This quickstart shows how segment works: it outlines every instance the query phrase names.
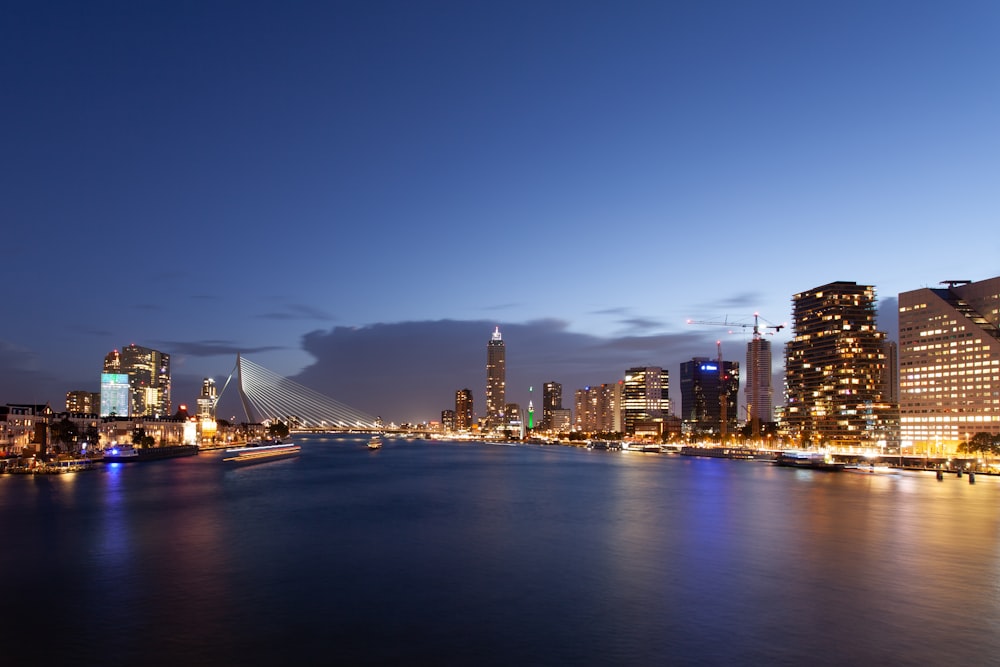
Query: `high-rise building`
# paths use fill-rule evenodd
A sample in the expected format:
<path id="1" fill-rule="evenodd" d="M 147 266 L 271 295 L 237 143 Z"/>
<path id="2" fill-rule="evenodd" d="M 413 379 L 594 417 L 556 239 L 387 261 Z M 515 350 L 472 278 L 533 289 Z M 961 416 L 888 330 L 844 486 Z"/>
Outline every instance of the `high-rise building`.
<path id="1" fill-rule="evenodd" d="M 105 357 L 101 383 L 101 415 L 106 416 L 113 413 L 119 416 L 155 416 L 166 417 L 171 415 L 171 383 L 169 355 L 150 349 L 131 344 L 120 351 L 114 350 Z M 129 385 L 127 406 L 121 404 L 121 376 L 126 376 Z"/>
<path id="2" fill-rule="evenodd" d="M 896 408 L 886 401 L 882 391 L 885 368 L 884 342 L 887 335 L 876 328 L 876 295 L 874 287 L 845 281 L 838 281 L 793 295 L 793 338 L 786 346 L 786 402 L 783 425 L 788 435 L 802 445 L 851 446 L 873 446 L 893 440 L 898 426 Z"/>
<path id="3" fill-rule="evenodd" d="M 505 345 L 498 327 L 496 327 L 487 346 L 487 357 L 486 372 L 487 376 L 486 391 L 486 427 L 491 428 L 500 427 L 504 423 L 505 397 Z"/>
<path id="4" fill-rule="evenodd" d="M 100 408 L 100 393 L 80 390 L 67 392 L 66 397 L 66 411 L 70 413 L 83 414 L 99 414 Z"/>
<path id="5" fill-rule="evenodd" d="M 542 429 L 553 429 L 552 410 L 562 410 L 562 385 L 557 382 L 546 382 L 543 386 L 543 400 Z"/>
<path id="6" fill-rule="evenodd" d="M 128 374 L 130 387 L 130 416 L 155 416 L 166 417 L 171 415 L 171 383 L 169 355 L 152 349 L 131 344 L 121 349 L 121 371 Z"/>
<path id="7" fill-rule="evenodd" d="M 441 419 L 442 429 L 447 432 L 455 431 L 455 411 L 450 409 L 446 409 L 441 411 Z"/>
<path id="8" fill-rule="evenodd" d="M 701 357 L 696 357 L 689 361 L 680 364 L 680 381 L 682 416 L 683 424 L 690 433 L 702 435 L 722 433 L 722 412 L 724 400 L 726 421 L 725 432 L 729 434 L 735 432 L 738 423 L 737 404 L 739 388 L 740 369 L 738 362 L 723 361 L 721 372 L 718 360 Z"/>
<path id="9" fill-rule="evenodd" d="M 751 434 L 755 439 L 761 435 L 761 424 L 773 422 L 772 356 L 771 345 L 769 341 L 758 335 L 755 327 L 755 336 L 747 343 L 745 392 L 746 408 L 746 420 L 751 426 Z"/>
<path id="10" fill-rule="evenodd" d="M 621 399 L 621 382 L 596 386 L 588 386 L 575 392 L 576 417 L 575 422 L 576 429 L 588 433 L 600 433 L 620 431 Z"/>
<path id="11" fill-rule="evenodd" d="M 1000 434 L 1000 276 L 982 281 L 945 281 L 943 289 L 924 288 L 899 294 L 899 402 L 901 439 L 904 447 L 912 447 L 914 452 L 940 451 L 948 454 L 977 433 Z"/>
<path id="12" fill-rule="evenodd" d="M 473 407 L 473 396 L 471 390 L 467 388 L 456 391 L 455 404 L 455 430 L 460 431 L 466 431 L 472 429 L 474 412 Z"/>
<path id="13" fill-rule="evenodd" d="M 638 423 L 660 421 L 669 413 L 668 380 L 668 371 L 658 367 L 636 367 L 626 370 L 622 394 L 622 417 L 624 432 L 628 434 L 634 434 Z"/>
<path id="14" fill-rule="evenodd" d="M 216 384 L 213 378 L 204 378 L 201 392 L 197 400 L 198 413 L 198 417 L 202 419 L 215 419 L 215 409 L 218 398 Z"/>

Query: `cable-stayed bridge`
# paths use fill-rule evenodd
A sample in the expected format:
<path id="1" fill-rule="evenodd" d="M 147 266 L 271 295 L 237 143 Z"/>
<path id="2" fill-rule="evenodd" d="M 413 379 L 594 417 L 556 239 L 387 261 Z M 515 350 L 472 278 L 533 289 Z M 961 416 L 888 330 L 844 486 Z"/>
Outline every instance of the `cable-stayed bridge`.
<path id="1" fill-rule="evenodd" d="M 291 380 L 237 355 L 236 365 L 216 400 L 221 397 L 235 375 L 239 394 L 248 422 L 257 423 L 279 420 L 294 430 L 369 430 L 382 428 L 377 418 L 362 411 L 351 407 Z"/>

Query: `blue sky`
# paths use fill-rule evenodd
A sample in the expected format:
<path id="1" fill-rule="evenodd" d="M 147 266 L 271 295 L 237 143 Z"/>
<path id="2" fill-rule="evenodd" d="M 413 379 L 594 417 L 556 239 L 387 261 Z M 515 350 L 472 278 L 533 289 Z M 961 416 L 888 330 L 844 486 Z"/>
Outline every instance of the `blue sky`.
<path id="1" fill-rule="evenodd" d="M 632 364 L 670 368 L 675 401 L 679 364 L 695 355 L 712 357 L 721 336 L 726 358 L 743 361 L 746 332 L 686 325 L 687 318 L 788 321 L 792 294 L 835 280 L 874 284 L 881 298 L 883 326 L 893 330 L 895 295 L 947 279 L 979 280 L 1000 275 L 1000 128 L 1000 4 L 993 2 L 376 2 L 7 2 L 0 25 L 4 95 L 0 199 L 5 251 L 0 271 L 8 291 L 0 336 L 0 402 L 62 402 L 67 389 L 96 389 L 104 354 L 132 342 L 172 353 L 176 403 L 192 402 L 201 377 L 226 377 L 237 353 L 356 407 L 397 420 L 433 419 L 467 386 L 481 403 L 485 385 L 485 346 L 494 325 L 502 326 L 508 346 L 510 400 L 526 402 L 528 386 L 555 379 L 572 389 L 616 380 Z M 774 336 L 776 366 L 790 331 Z"/>

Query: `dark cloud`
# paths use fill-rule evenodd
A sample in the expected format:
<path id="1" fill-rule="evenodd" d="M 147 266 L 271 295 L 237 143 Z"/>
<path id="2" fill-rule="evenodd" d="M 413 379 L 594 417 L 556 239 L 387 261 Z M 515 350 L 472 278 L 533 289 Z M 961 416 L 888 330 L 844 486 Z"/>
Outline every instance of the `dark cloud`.
<path id="1" fill-rule="evenodd" d="M 453 408 L 456 389 L 471 388 L 477 414 L 482 414 L 484 405 L 486 345 L 497 322 L 440 320 L 334 328 L 328 331 L 316 331 L 303 336 L 303 348 L 317 360 L 291 379 L 350 406 L 394 421 L 417 421 L 439 418 L 441 409 Z M 629 367 L 651 365 L 666 367 L 670 372 L 673 398 L 678 399 L 679 363 L 695 356 L 714 356 L 715 349 L 711 334 L 695 333 L 607 338 L 568 331 L 565 323 L 555 319 L 518 324 L 499 324 L 507 347 L 507 401 L 527 404 L 530 386 L 536 408 L 540 408 L 542 383 L 553 380 L 564 385 L 564 405 L 571 408 L 573 391 L 584 386 L 619 381 Z"/>
<path id="2" fill-rule="evenodd" d="M 637 317 L 624 319 L 619 321 L 619 323 L 625 326 L 627 330 L 636 331 L 646 331 L 654 329 L 658 329 L 663 327 L 663 323 L 659 321 L 647 318 Z"/>

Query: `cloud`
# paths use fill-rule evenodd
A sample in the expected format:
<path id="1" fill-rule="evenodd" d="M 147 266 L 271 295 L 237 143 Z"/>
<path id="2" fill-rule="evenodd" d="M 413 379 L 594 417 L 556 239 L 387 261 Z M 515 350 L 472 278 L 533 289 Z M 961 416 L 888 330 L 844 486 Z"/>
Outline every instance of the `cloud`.
<path id="1" fill-rule="evenodd" d="M 336 327 L 328 331 L 315 331 L 303 336 L 303 349 L 315 358 L 313 363 L 291 379 L 350 406 L 392 421 L 420 421 L 439 418 L 442 409 L 453 409 L 456 389 L 472 389 L 476 414 L 484 413 L 486 346 L 496 322 L 439 320 L 375 324 L 362 327 Z M 568 331 L 566 323 L 555 319 L 516 324 L 499 324 L 507 350 L 507 401 L 526 405 L 530 397 L 540 410 L 542 384 L 548 380 L 563 383 L 564 406 L 571 407 L 574 390 L 585 386 L 619 381 L 630 366 L 662 366 L 670 371 L 672 399 L 679 399 L 679 363 L 695 356 L 714 356 L 714 339 L 702 332 L 651 336 L 601 337 Z"/>
<path id="2" fill-rule="evenodd" d="M 289 304 L 285 306 L 286 310 L 261 314 L 257 317 L 264 319 L 283 320 L 312 320 L 331 321 L 335 319 L 332 315 L 322 310 L 307 305 L 299 304 Z"/>

